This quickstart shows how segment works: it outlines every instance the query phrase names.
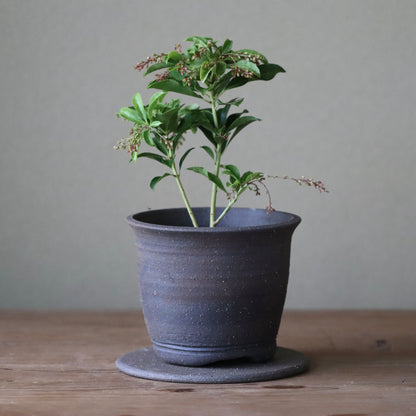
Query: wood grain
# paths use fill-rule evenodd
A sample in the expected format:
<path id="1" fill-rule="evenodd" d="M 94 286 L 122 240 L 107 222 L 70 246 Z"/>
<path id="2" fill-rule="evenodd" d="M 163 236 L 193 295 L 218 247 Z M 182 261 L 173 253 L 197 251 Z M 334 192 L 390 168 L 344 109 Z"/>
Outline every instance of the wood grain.
<path id="1" fill-rule="evenodd" d="M 416 311 L 288 311 L 284 315 L 278 341 L 279 345 L 299 350 L 308 355 L 312 364 L 309 372 L 292 378 L 259 383 L 220 385 L 203 385 L 156 382 L 129 377 L 116 369 L 114 362 L 119 355 L 150 344 L 140 312 L 0 312 L 0 416 L 35 415 L 49 416 L 84 415 L 98 416 L 179 415 L 240 415 L 244 416 L 267 415 L 351 416 L 368 415 L 416 415 Z"/>

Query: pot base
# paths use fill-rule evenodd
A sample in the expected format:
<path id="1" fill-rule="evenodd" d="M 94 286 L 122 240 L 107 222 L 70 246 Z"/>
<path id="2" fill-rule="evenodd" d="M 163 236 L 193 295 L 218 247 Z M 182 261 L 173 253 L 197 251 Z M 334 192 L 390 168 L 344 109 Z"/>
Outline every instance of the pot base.
<path id="1" fill-rule="evenodd" d="M 156 355 L 152 348 L 142 348 L 126 354 L 122 356 L 115 362 L 118 369 L 128 375 L 141 378 L 160 381 L 186 383 L 217 384 L 265 381 L 289 377 L 307 371 L 309 363 L 307 357 L 296 351 L 281 347 L 278 347 L 272 360 L 264 363 L 255 363 L 251 361 L 239 360 L 226 361 L 203 367 L 188 367 L 169 364 L 165 362 Z"/>
<path id="2" fill-rule="evenodd" d="M 217 347 L 209 347 L 205 348 L 177 346 L 153 342 L 153 350 L 163 361 L 175 365 L 181 365 L 187 367 L 198 367 L 210 365 L 220 362 L 241 359 L 246 359 L 256 363 L 264 362 L 272 360 L 276 351 L 276 344 L 274 340 L 273 343 L 231 347 L 233 346 Z"/>

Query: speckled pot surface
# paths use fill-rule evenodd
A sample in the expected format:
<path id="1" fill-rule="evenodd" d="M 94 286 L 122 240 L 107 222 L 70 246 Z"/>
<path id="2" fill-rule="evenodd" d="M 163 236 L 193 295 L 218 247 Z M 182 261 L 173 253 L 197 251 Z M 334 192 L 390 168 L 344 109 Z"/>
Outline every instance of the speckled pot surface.
<path id="1" fill-rule="evenodd" d="M 272 359 L 276 350 L 276 339 L 286 295 L 289 270 L 291 235 L 301 220 L 297 215 L 276 211 L 268 214 L 263 209 L 233 208 L 216 228 L 207 227 L 209 208 L 195 208 L 194 212 L 200 227 L 192 227 L 186 210 L 180 208 L 142 212 L 128 217 L 127 221 L 136 235 L 138 272 L 142 305 L 146 324 L 156 354 L 168 363 L 189 366 L 200 366 L 224 360 L 247 358 L 260 362 Z"/>

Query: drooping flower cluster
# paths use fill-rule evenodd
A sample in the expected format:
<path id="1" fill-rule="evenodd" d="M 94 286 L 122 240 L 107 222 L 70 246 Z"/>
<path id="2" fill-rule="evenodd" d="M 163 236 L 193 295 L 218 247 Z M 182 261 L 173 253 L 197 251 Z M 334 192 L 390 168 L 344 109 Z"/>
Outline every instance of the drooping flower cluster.
<path id="1" fill-rule="evenodd" d="M 143 131 L 148 130 L 148 126 L 142 125 L 134 124 L 133 128 L 130 130 L 129 137 L 118 140 L 116 144 L 113 148 L 116 150 L 126 150 L 131 156 L 134 152 L 138 152 L 140 144 L 142 137 Z"/>
<path id="2" fill-rule="evenodd" d="M 300 186 L 304 185 L 315 188 L 317 190 L 321 193 L 329 193 L 329 192 L 325 187 L 322 181 L 313 179 L 314 178 L 308 178 L 304 176 L 300 178 L 289 177 L 288 175 L 282 176 L 273 176 L 269 175 L 268 177 L 272 178 L 288 180 L 291 180 L 295 182 Z"/>
<path id="3" fill-rule="evenodd" d="M 165 52 L 160 54 L 154 54 L 150 57 L 148 57 L 144 60 L 140 62 L 137 63 L 134 68 L 135 69 L 140 71 L 156 63 L 162 63 L 166 56 Z"/>

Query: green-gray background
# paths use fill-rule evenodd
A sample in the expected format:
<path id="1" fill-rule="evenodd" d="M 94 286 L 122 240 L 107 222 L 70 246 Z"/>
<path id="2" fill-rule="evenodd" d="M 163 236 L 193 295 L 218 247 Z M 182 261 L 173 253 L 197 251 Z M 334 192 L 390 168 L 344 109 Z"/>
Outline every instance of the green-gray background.
<path id="1" fill-rule="evenodd" d="M 229 36 L 237 47 L 261 50 L 270 60 L 283 66 L 288 72 L 269 83 L 254 83 L 237 93 L 246 95 L 245 107 L 264 120 L 245 129 L 225 159 L 246 169 L 261 170 L 273 174 L 305 175 L 322 179 L 332 192 L 326 196 L 291 183 L 270 182 L 275 208 L 299 214 L 304 220 L 294 235 L 291 274 L 287 306 L 293 308 L 416 308 L 415 201 L 415 135 L 416 1 L 396 0 L 210 1 L 0 0 L 1 89 L 0 132 L 0 308 L 46 309 L 50 308 L 117 309 L 138 307 L 134 238 L 123 218 L 128 214 L 150 208 L 182 205 L 174 184 L 167 179 L 152 193 L 147 182 L 160 171 L 150 160 L 131 165 L 126 154 L 112 150 L 114 142 L 127 134 L 128 125 L 114 116 L 120 107 L 127 105 L 137 90 L 149 98 L 145 80 L 132 69 L 136 62 L 154 52 L 166 51 L 191 34 L 210 35 L 222 41 Z M 210 185 L 190 172 L 184 183 L 196 189 L 190 199 L 194 205 L 208 205 Z M 240 206 L 265 207 L 267 199 L 243 196 Z M 206 157 L 196 152 L 188 160 L 195 165 Z"/>

